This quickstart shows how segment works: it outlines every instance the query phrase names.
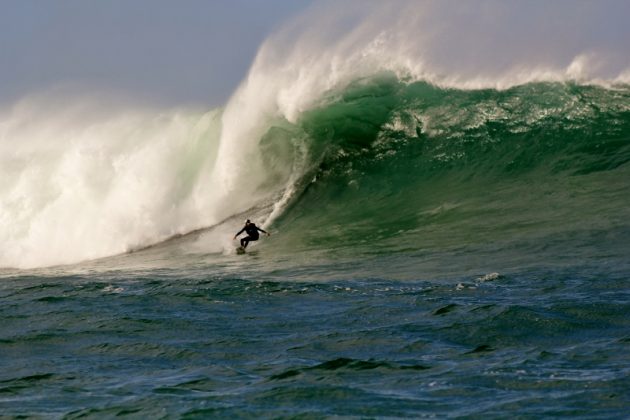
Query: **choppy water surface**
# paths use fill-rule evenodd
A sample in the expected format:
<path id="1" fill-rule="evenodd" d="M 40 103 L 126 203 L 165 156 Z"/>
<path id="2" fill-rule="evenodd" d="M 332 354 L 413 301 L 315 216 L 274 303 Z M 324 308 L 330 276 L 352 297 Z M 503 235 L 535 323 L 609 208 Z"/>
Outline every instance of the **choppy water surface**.
<path id="1" fill-rule="evenodd" d="M 2 317 L 0 398 L 3 414 L 81 417 L 85 415 L 189 416 L 292 416 L 301 414 L 369 416 L 494 415 L 516 412 L 522 415 L 624 417 L 628 405 L 630 328 L 627 265 L 615 264 L 616 268 L 587 266 L 531 269 L 520 272 L 490 273 L 437 280 L 423 279 L 400 281 L 377 278 L 335 279 L 334 266 L 318 265 L 309 268 L 319 274 L 329 272 L 326 281 L 283 280 L 285 272 L 253 271 L 240 278 L 228 274 L 237 264 L 255 265 L 269 250 L 260 245 L 258 255 L 245 255 L 250 261 L 224 261 L 223 274 L 215 275 L 211 264 L 140 272 L 100 272 L 93 269 L 72 275 L 36 275 L 3 278 L 1 285 Z M 392 263 L 386 259 L 372 263 Z"/>

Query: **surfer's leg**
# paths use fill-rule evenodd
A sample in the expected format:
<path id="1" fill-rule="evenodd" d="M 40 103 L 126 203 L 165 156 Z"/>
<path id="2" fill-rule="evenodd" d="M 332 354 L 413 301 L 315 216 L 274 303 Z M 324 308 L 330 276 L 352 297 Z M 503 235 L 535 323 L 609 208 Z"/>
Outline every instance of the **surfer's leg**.
<path id="1" fill-rule="evenodd" d="M 254 241 L 255 241 L 259 238 L 255 237 L 247 236 L 241 240 L 241 245 L 242 243 L 243 248 L 246 248 L 249 242 Z M 244 240 L 244 245 L 243 243 Z"/>

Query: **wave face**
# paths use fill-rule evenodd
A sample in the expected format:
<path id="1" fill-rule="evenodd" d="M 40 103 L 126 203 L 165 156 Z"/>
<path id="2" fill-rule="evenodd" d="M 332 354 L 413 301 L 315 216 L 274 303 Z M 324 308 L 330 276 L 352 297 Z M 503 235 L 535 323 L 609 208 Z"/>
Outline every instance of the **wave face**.
<path id="1" fill-rule="evenodd" d="M 599 226 L 619 224 L 627 193 L 628 85 L 630 66 L 624 30 L 599 31 L 627 15 L 627 4 L 611 1 L 605 9 L 589 3 L 533 2 L 526 7 L 513 3 L 486 0 L 464 5 L 449 1 L 398 2 L 395 7 L 377 2 L 319 3 L 263 43 L 247 77 L 224 108 L 207 112 L 159 110 L 126 106 L 101 106 L 96 96 L 69 101 L 58 98 L 29 98 L 2 112 L 0 122 L 0 267 L 40 267 L 105 257 L 154 244 L 180 234 L 221 223 L 247 211 L 267 225 L 277 223 L 287 232 L 283 246 L 334 248 L 359 241 L 397 250 L 413 247 L 418 238 L 437 247 L 539 234 L 566 226 L 582 227 L 587 220 Z M 204 248 L 209 253 L 224 253 L 233 246 L 224 231 Z"/>
<path id="2" fill-rule="evenodd" d="M 571 255 L 585 258 L 600 255 L 593 250 L 601 246 L 611 255 L 628 251 L 625 236 L 630 230 L 627 218 L 630 193 L 630 89 L 622 86 L 615 90 L 569 83 L 533 83 L 502 90 L 473 90 L 443 89 L 424 82 L 405 83 L 390 73 L 356 81 L 324 105 L 303 114 L 296 125 L 308 136 L 313 157 L 319 163 L 304 181 L 302 197 L 278 220 L 279 228 L 291 231 L 287 246 L 291 250 L 315 248 L 364 254 L 410 252 L 423 250 L 464 251 L 471 255 L 481 249 L 511 257 L 528 255 L 528 263 L 548 257 L 553 261 Z"/>

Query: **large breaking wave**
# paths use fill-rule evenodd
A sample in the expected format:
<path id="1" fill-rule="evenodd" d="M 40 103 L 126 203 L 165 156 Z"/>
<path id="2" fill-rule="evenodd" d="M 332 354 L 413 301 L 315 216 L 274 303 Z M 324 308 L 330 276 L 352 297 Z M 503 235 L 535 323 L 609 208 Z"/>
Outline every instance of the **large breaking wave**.
<path id="1" fill-rule="evenodd" d="M 248 75 L 225 108 L 206 112 L 156 110 L 125 106 L 97 106 L 94 97 L 61 102 L 55 97 L 28 98 L 3 111 L 0 127 L 0 266 L 32 267 L 75 262 L 124 252 L 207 226 L 254 208 L 260 218 L 309 235 L 287 235 L 286 245 L 333 247 L 351 238 L 406 248 L 420 232 L 437 246 L 496 237 L 495 226 L 508 234 L 541 233 L 535 226 L 576 226 L 604 211 L 610 224 L 621 223 L 619 194 L 626 192 L 630 135 L 629 53 L 616 37 L 585 37 L 583 32 L 607 23 L 590 2 L 569 8 L 561 1 L 548 8 L 542 2 L 523 9 L 515 3 L 483 1 L 464 5 L 452 2 L 399 2 L 395 6 L 361 2 L 353 5 L 320 4 L 263 43 Z M 608 15 L 623 14 L 627 6 L 610 1 Z M 221 237 L 209 252 L 227 249 L 230 237 Z M 430 221 L 440 219 L 439 236 L 431 237 Z M 324 235 L 309 227 L 327 225 Z M 544 8 L 546 20 L 538 15 Z"/>

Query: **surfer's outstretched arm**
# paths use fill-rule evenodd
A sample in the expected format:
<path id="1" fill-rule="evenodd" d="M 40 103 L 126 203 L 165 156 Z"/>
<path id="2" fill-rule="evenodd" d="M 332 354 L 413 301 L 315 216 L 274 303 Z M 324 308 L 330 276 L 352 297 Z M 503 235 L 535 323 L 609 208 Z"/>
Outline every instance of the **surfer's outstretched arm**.
<path id="1" fill-rule="evenodd" d="M 244 227 L 234 236 L 234 240 L 242 233 L 243 233 L 244 230 L 245 232 L 245 227 Z"/>
<path id="2" fill-rule="evenodd" d="M 256 227 L 258 231 L 265 233 L 267 236 L 271 236 L 269 235 L 271 234 L 262 229 L 258 227 Z"/>

